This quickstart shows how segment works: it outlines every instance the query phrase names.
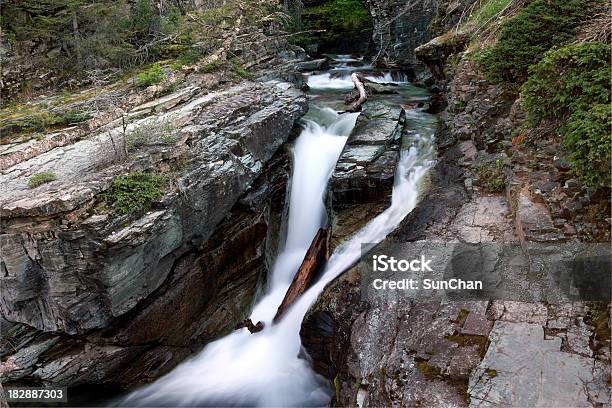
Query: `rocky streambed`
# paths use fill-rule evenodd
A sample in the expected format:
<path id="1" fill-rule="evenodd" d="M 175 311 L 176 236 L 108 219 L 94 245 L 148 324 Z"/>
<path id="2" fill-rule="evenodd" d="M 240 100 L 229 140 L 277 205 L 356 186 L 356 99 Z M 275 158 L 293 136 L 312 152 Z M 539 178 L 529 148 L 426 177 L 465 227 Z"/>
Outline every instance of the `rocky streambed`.
<path id="1" fill-rule="evenodd" d="M 197 82 L 149 102 L 137 98 L 127 111 L 107 115 L 105 120 L 54 132 L 41 141 L 33 139 L 8 145 L 2 153 L 2 278 L 0 307 L 4 315 L 1 372 L 3 384 L 132 387 L 159 377 L 202 346 L 233 330 L 246 316 L 267 282 L 269 270 L 283 241 L 291 164 L 286 146 L 296 122 L 307 111 L 305 95 L 291 83 L 265 79 L 261 82 L 246 82 L 211 91 Z M 366 105 L 334 171 L 328 197 L 335 222 L 341 222 L 341 213 L 366 202 L 372 208 L 356 217 L 344 217 L 349 225 L 335 238 L 340 241 L 389 205 L 402 137 L 406 130 L 405 113 L 398 103 L 373 100 Z M 108 204 L 116 179 L 150 173 L 163 175 L 165 183 L 158 197 L 144 210 L 123 214 Z M 427 99 L 423 92 L 404 84 L 392 95 L 413 94 L 415 103 Z M 53 174 L 53 180 L 33 188 L 30 179 L 40 173 Z M 317 60 L 308 66 L 297 62 L 295 69 L 316 68 L 323 63 Z M 315 99 L 327 97 L 314 91 Z"/>

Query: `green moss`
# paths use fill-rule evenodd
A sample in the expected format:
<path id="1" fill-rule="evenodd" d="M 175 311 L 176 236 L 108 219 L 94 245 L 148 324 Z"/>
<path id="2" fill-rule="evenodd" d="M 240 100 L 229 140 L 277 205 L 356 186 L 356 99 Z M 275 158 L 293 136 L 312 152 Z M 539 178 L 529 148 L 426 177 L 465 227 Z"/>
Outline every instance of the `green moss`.
<path id="1" fill-rule="evenodd" d="M 589 12 L 596 0 L 535 0 L 518 12 L 516 16 L 504 23 L 497 44 L 485 50 L 479 58 L 481 64 L 488 78 L 492 81 L 498 83 L 504 83 L 510 87 L 515 87 L 521 84 L 527 79 L 528 67 L 538 62 L 546 51 L 556 45 L 564 45 L 574 38 L 576 26 L 587 17 Z"/>
<path id="2" fill-rule="evenodd" d="M 336 375 L 334 378 L 334 385 L 336 402 L 337 404 L 340 400 L 341 380 L 340 381 L 339 375 Z"/>
<path id="3" fill-rule="evenodd" d="M 505 187 L 505 183 L 503 171 L 504 163 L 500 158 L 494 161 L 488 160 L 484 161 L 477 167 L 476 171 L 479 181 L 484 190 L 490 192 L 501 192 Z"/>
<path id="4" fill-rule="evenodd" d="M 234 58 L 230 60 L 231 66 L 232 64 L 233 71 L 241 77 L 245 78 L 249 78 L 250 77 L 250 73 L 245 69 L 239 60 Z"/>
<path id="5" fill-rule="evenodd" d="M 117 214 L 128 214 L 137 211 L 146 211 L 150 209 L 153 202 L 162 196 L 164 186 L 167 180 L 166 177 L 143 172 L 133 172 L 125 176 L 121 176 L 114 179 L 111 188 L 103 194 L 103 198 L 113 210 Z"/>
<path id="6" fill-rule="evenodd" d="M 34 175 L 29 179 L 28 184 L 28 188 L 32 189 L 37 187 L 43 184 L 48 183 L 55 180 L 56 178 L 55 174 L 52 172 L 42 172 Z"/>
<path id="7" fill-rule="evenodd" d="M 355 384 L 355 388 L 357 391 L 357 392 L 361 389 L 362 381 L 361 377 L 358 377 L 356 380 Z"/>
<path id="8" fill-rule="evenodd" d="M 72 124 L 88 120 L 92 117 L 89 113 L 75 110 L 55 112 L 55 111 L 33 112 L 31 110 L 18 114 L 5 116 L 2 128 L 3 137 L 14 135 L 29 134 L 40 133 L 56 129 Z"/>
<path id="9" fill-rule="evenodd" d="M 587 306 L 586 322 L 594 327 L 595 338 L 600 341 L 605 342 L 610 341 L 611 337 L 611 329 L 609 325 L 610 318 L 608 306 L 608 302 L 592 302 Z"/>
<path id="10" fill-rule="evenodd" d="M 573 170 L 588 185 L 603 186 L 610 184 L 610 166 L 612 142 L 611 135 L 612 131 L 610 105 L 610 72 L 611 66 L 609 57 L 612 50 L 609 44 L 590 42 L 591 43 L 574 44 L 551 50 L 545 54 L 541 61 L 529 69 L 529 78 L 521 88 L 521 100 L 532 124 L 536 126 L 546 119 L 563 135 L 563 145 Z"/>
<path id="11" fill-rule="evenodd" d="M 498 372 L 496 370 L 488 368 L 485 372 L 490 378 L 493 378 L 497 376 L 498 374 Z"/>
<path id="12" fill-rule="evenodd" d="M 462 309 L 458 312 L 457 317 L 455 322 L 461 326 L 465 323 L 466 320 L 468 315 L 469 315 L 469 311 L 465 309 Z"/>
<path id="13" fill-rule="evenodd" d="M 460 346 L 471 346 L 476 345 L 479 349 L 479 354 L 481 358 L 484 358 L 488 345 L 488 338 L 485 336 L 476 335 L 454 334 L 455 335 L 445 336 L 448 340 L 456 343 Z"/>
<path id="14" fill-rule="evenodd" d="M 215 61 L 210 63 L 206 64 L 201 67 L 200 68 L 200 72 L 206 73 L 210 73 L 218 71 L 224 68 L 225 64 L 221 61 Z"/>
<path id="15" fill-rule="evenodd" d="M 425 377 L 429 379 L 442 378 L 441 372 L 441 368 L 429 364 L 426 360 L 417 359 L 415 362 L 418 369 Z"/>
<path id="16" fill-rule="evenodd" d="M 165 75 L 161 66 L 158 62 L 147 69 L 138 74 L 136 78 L 136 85 L 140 87 L 147 87 L 159 83 L 165 79 Z"/>

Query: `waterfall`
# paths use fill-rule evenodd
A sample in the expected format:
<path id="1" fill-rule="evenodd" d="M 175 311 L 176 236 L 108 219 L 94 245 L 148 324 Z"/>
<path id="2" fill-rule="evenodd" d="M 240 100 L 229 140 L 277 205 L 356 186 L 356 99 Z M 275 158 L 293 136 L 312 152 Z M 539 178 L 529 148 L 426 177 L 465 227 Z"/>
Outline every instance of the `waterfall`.
<path id="1" fill-rule="evenodd" d="M 310 306 L 328 283 L 359 259 L 362 243 L 378 243 L 416 206 L 418 183 L 432 163 L 433 150 L 431 136 L 413 135 L 412 148 L 402 151 L 397 168 L 391 206 L 375 218 L 334 251 L 319 281 L 305 292 L 277 324 L 272 325 L 271 321 L 316 232 L 325 222 L 325 210 L 323 198 L 327 183 L 348 136 L 355 124 L 357 114 L 338 114 L 330 108 L 314 108 L 317 121 L 307 119 L 293 149 L 294 162 L 291 188 L 287 238 L 284 249 L 279 255 L 272 270 L 268 293 L 256 306 L 252 313 L 252 321 L 265 321 L 266 329 L 251 335 L 245 328 L 209 344 L 198 354 L 155 382 L 132 393 L 119 404 L 127 406 L 242 406 L 246 405 L 269 406 L 325 406 L 331 397 L 327 382 L 312 370 L 308 361 L 299 357 L 301 346 L 299 334 L 302 319 Z M 320 77 L 315 79 L 325 86 L 343 89 L 342 79 Z"/>

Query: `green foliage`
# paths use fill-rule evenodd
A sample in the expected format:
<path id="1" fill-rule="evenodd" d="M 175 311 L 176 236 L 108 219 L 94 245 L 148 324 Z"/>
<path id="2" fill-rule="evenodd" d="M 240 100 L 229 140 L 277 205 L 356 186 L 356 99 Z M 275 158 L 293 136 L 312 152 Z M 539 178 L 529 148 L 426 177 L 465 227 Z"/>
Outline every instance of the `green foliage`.
<path id="1" fill-rule="evenodd" d="M 246 70 L 238 59 L 234 58 L 229 61 L 232 66 L 233 71 L 241 77 L 246 78 L 250 77 L 250 73 Z"/>
<path id="2" fill-rule="evenodd" d="M 174 6 L 164 6 L 163 13 L 158 10 L 155 2 L 148 0 L 108 0 L 102 1 L 80 0 L 20 0 L 3 4 L 1 24 L 3 32 L 16 41 L 32 41 L 36 43 L 44 43 L 51 51 L 43 62 L 51 68 L 55 68 L 67 75 L 82 75 L 86 69 L 129 68 L 160 57 L 164 48 L 156 42 L 170 33 L 179 33 L 182 26 L 182 16 Z"/>
<path id="3" fill-rule="evenodd" d="M 473 25 L 478 27 L 486 23 L 503 10 L 505 9 L 512 0 L 486 0 L 475 12 L 471 14 L 468 20 L 468 25 Z"/>
<path id="4" fill-rule="evenodd" d="M 543 119 L 561 119 L 575 111 L 585 109 L 592 104 L 600 103 L 605 104 L 610 102 L 610 45 L 594 42 L 592 43 L 574 44 L 551 50 L 544 55 L 541 61 L 530 69 L 528 78 L 521 90 L 521 98 L 522 104 L 528 112 L 532 123 L 537 124 Z"/>
<path id="5" fill-rule="evenodd" d="M 310 34 L 303 34 L 294 38 L 299 43 L 318 42 L 321 49 L 332 49 L 337 48 L 338 44 L 347 41 L 353 41 L 371 28 L 371 20 L 369 12 L 359 0 L 328 0 L 322 4 L 312 7 L 306 8 L 303 12 L 302 16 L 303 26 L 304 30 L 317 29 L 325 29 L 326 31 L 322 33 Z"/>
<path id="6" fill-rule="evenodd" d="M 55 180 L 56 178 L 55 174 L 52 172 L 42 172 L 34 175 L 29 179 L 28 184 L 28 188 L 32 189 L 37 187 L 41 185 Z"/>
<path id="7" fill-rule="evenodd" d="M 595 328 L 594 333 L 597 340 L 601 342 L 605 342 L 610 341 L 612 332 L 609 325 L 610 315 L 607 302 L 591 302 L 587 305 L 586 322 Z"/>
<path id="8" fill-rule="evenodd" d="M 145 40 L 150 36 L 154 36 L 160 29 L 161 23 L 161 19 L 152 4 L 150 0 L 136 0 L 135 4 L 132 6 L 129 19 L 126 23 L 136 39 Z"/>
<path id="9" fill-rule="evenodd" d="M 476 173 L 480 183 L 485 190 L 489 192 L 501 192 L 505 188 L 504 173 L 503 175 L 504 162 L 500 158 L 494 161 L 488 160 L 483 161 L 477 168 Z"/>
<path id="10" fill-rule="evenodd" d="M 138 74 L 136 80 L 136 85 L 140 87 L 147 87 L 159 83 L 165 79 L 165 75 L 162 68 L 160 64 L 156 63 L 147 69 Z"/>
<path id="11" fill-rule="evenodd" d="M 224 68 L 224 63 L 221 61 L 216 61 L 203 65 L 200 69 L 201 72 L 206 73 L 211 73 L 219 70 L 223 68 Z"/>
<path id="12" fill-rule="evenodd" d="M 429 365 L 427 361 L 418 358 L 415 362 L 418 369 L 426 378 L 431 379 L 442 378 L 442 373 L 439 367 L 433 365 Z"/>
<path id="13" fill-rule="evenodd" d="M 125 176 L 121 176 L 114 179 L 111 187 L 108 191 L 104 193 L 103 198 L 113 210 L 117 214 L 123 215 L 138 211 L 146 211 L 150 209 L 153 202 L 162 196 L 164 187 L 166 183 L 166 177 L 149 173 L 135 171 Z"/>
<path id="14" fill-rule="evenodd" d="M 611 116 L 610 107 L 610 45 L 597 42 L 574 44 L 548 51 L 539 63 L 531 68 L 529 78 L 521 89 L 522 104 L 528 113 L 531 123 L 536 126 L 543 120 L 549 120 L 555 125 L 563 136 L 563 145 L 567 151 L 567 156 L 574 171 L 583 181 L 590 185 L 606 185 L 610 183 Z"/>
<path id="15" fill-rule="evenodd" d="M 43 132 L 91 119 L 90 113 L 74 110 L 62 112 L 43 112 L 30 114 L 19 118 L 6 120 L 7 129 L 4 133 L 4 136 L 14 133 L 27 133 Z"/>
<path id="16" fill-rule="evenodd" d="M 510 86 L 520 85 L 527 79 L 528 67 L 538 62 L 546 51 L 556 45 L 561 45 L 569 42 L 574 36 L 577 25 L 587 17 L 589 10 L 596 0 L 535 0 L 519 11 L 517 15 L 503 24 L 497 43 L 483 52 L 479 59 L 488 78 L 493 82 L 504 83 Z"/>
<path id="17" fill-rule="evenodd" d="M 574 171 L 586 184 L 594 186 L 610 186 L 610 166 L 612 142 L 612 120 L 609 104 L 597 104 L 585 111 L 581 110 L 571 115 L 561 129 L 564 135 L 563 145 L 567 152 L 567 156 Z"/>

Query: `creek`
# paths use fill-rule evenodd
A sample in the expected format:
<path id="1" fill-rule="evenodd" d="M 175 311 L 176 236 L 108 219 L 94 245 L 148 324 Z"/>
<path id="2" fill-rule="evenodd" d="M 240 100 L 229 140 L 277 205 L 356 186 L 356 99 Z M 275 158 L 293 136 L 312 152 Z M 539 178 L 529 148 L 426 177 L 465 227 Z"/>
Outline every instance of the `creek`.
<path id="1" fill-rule="evenodd" d="M 434 160 L 433 117 L 417 110 L 406 111 L 411 128 L 402 149 L 396 171 L 391 205 L 336 248 L 319 278 L 288 310 L 278 323 L 272 325 L 272 320 L 318 229 L 327 224 L 324 197 L 328 181 L 359 114 L 355 113 L 337 114 L 342 108 L 342 96 L 351 88 L 350 73 L 356 70 L 372 70 L 359 59 L 339 55 L 330 71 L 309 76 L 310 96 L 310 111 L 302 120 L 303 128 L 293 147 L 293 167 L 285 243 L 271 271 L 266 293 L 254 307 L 251 316 L 253 322 L 264 321 L 265 329 L 252 335 L 247 329 L 241 329 L 209 344 L 197 354 L 157 381 L 135 391 L 123 399 L 118 405 L 130 406 L 325 406 L 333 395 L 329 382 L 314 372 L 302 349 L 299 331 L 304 315 L 328 283 L 359 260 L 363 243 L 376 244 L 385 238 L 417 204 L 419 186 Z M 399 91 L 397 95 L 384 96 L 391 104 L 426 99 L 426 92 L 409 84 L 400 73 L 384 73 L 369 71 L 367 77 L 380 82 L 393 82 Z"/>

